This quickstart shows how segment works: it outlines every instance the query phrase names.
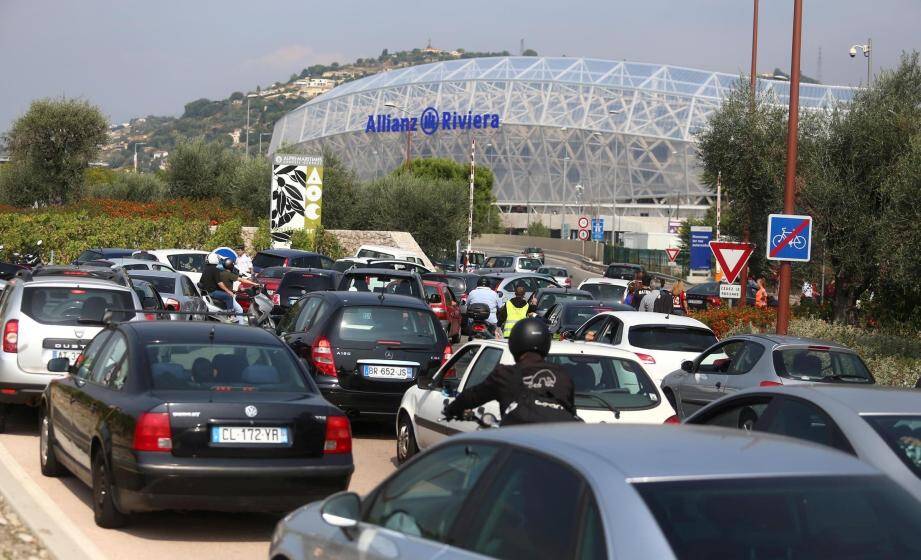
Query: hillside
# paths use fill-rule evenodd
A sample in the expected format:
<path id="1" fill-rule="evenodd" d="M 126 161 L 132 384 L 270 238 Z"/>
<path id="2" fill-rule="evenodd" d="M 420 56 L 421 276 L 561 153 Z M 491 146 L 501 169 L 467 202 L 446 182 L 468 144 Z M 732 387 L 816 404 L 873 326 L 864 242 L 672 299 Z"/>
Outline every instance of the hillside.
<path id="1" fill-rule="evenodd" d="M 339 84 L 383 71 L 450 59 L 492 56 L 507 56 L 509 52 L 468 52 L 461 49 L 446 51 L 430 46 L 392 53 L 385 48 L 377 58 L 360 58 L 349 64 L 314 65 L 293 74 L 284 82 L 277 82 L 265 88 L 257 87 L 255 91 L 237 91 L 220 100 L 199 99 L 186 104 L 180 117 L 158 116 L 139 117 L 111 127 L 109 143 L 104 146 L 100 159 L 115 168 L 133 166 L 134 143 L 145 143 L 138 147 L 139 166 L 146 171 L 164 167 L 170 150 L 183 138 L 198 138 L 218 142 L 243 153 L 246 148 L 247 96 L 250 104 L 250 154 L 258 154 L 261 140 L 264 154 L 274 124 L 282 115 Z"/>

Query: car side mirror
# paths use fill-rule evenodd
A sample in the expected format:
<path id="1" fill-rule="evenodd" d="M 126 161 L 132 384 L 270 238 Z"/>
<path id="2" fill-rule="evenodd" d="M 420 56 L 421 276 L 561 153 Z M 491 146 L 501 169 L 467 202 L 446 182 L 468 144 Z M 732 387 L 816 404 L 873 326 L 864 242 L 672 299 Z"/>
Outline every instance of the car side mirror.
<path id="1" fill-rule="evenodd" d="M 693 371 L 693 362 L 688 360 L 686 360 L 681 363 L 681 369 L 686 372 L 688 373 L 692 373 Z"/>
<path id="2" fill-rule="evenodd" d="M 332 526 L 346 530 L 357 526 L 360 515 L 360 510 L 361 504 L 360 497 L 355 492 L 339 492 L 329 497 L 322 503 L 320 512 L 323 521 Z"/>
<path id="3" fill-rule="evenodd" d="M 70 366 L 70 362 L 68 358 L 64 357 L 52 358 L 47 364 L 48 371 L 58 373 L 64 373 L 69 371 Z"/>

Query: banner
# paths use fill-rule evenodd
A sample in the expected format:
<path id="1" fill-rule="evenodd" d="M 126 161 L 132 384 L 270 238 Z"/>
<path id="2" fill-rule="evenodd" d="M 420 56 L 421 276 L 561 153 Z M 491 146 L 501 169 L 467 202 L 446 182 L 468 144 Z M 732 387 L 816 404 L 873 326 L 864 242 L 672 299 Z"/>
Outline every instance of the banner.
<path id="1" fill-rule="evenodd" d="M 270 230 L 273 247 L 288 246 L 293 231 L 305 229 L 312 231 L 321 225 L 323 157 L 285 154 L 274 155 L 271 194 Z"/>
<path id="2" fill-rule="evenodd" d="M 709 244 L 712 239 L 712 228 L 707 226 L 691 226 L 690 230 L 690 269 L 694 270 L 699 269 L 711 269 L 711 252 Z"/>

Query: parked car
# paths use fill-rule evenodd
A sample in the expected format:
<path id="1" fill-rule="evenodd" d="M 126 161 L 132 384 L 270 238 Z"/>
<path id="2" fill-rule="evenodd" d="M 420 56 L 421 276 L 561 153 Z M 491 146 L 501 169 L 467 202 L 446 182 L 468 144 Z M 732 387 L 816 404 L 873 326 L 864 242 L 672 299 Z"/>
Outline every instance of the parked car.
<path id="1" fill-rule="evenodd" d="M 608 265 L 603 276 L 606 278 L 626 280 L 630 281 L 634 280 L 636 273 L 641 272 L 645 277 L 646 271 L 642 265 L 627 263 L 613 263 Z"/>
<path id="2" fill-rule="evenodd" d="M 338 289 L 342 291 L 370 292 L 411 296 L 425 301 L 425 293 L 421 278 L 415 272 L 384 269 L 362 268 L 353 268 L 346 271 L 341 278 Z"/>
<path id="3" fill-rule="evenodd" d="M 570 301 L 581 300 L 588 301 L 594 299 L 592 294 L 586 291 L 564 288 L 548 287 L 538 289 L 533 295 L 533 299 L 536 300 L 536 312 L 538 316 L 544 316 L 549 309 L 556 303 L 562 301 Z"/>
<path id="4" fill-rule="evenodd" d="M 605 346 L 590 347 L 570 342 L 553 341 L 547 361 L 561 366 L 569 373 L 575 387 L 576 405 L 580 418 L 589 423 L 615 422 L 660 424 L 673 413 L 633 354 Z M 430 378 L 418 377 L 416 385 L 408 389 L 402 399 L 397 420 L 397 460 L 401 463 L 452 434 L 477 430 L 477 423 L 470 421 L 448 421 L 443 418 L 444 400 L 484 381 L 497 365 L 513 365 L 515 361 L 505 342 L 492 340 L 476 340 L 462 346 L 451 359 Z M 492 401 L 484 406 L 486 411 L 500 418 L 498 402 Z"/>
<path id="5" fill-rule="evenodd" d="M 355 257 L 362 258 L 368 258 L 380 260 L 399 260 L 412 262 L 426 267 L 430 271 L 436 269 L 427 256 L 421 252 L 411 251 L 395 247 L 382 246 L 376 245 L 361 245 L 356 252 Z"/>
<path id="6" fill-rule="evenodd" d="M 521 255 L 500 255 L 498 256 L 491 256 L 486 259 L 484 263 L 476 272 L 482 275 L 489 275 L 499 273 L 535 273 L 542 265 L 540 260 Z"/>
<path id="7" fill-rule="evenodd" d="M 449 286 L 444 283 L 427 280 L 423 282 L 427 300 L 431 309 L 439 320 L 450 341 L 455 344 L 460 342 L 462 331 L 462 320 L 459 300 Z"/>
<path id="8" fill-rule="evenodd" d="M 590 319 L 600 313 L 618 310 L 625 310 L 623 304 L 612 304 L 590 300 L 565 300 L 556 303 L 549 308 L 543 316 L 552 335 L 561 339 L 570 338 L 575 331 Z M 612 305 L 620 305 L 622 308 L 616 308 Z"/>
<path id="9" fill-rule="evenodd" d="M 885 473 L 921 501 L 921 392 L 883 387 L 853 387 L 825 384 L 795 385 L 756 387 L 726 397 L 700 410 L 684 422 L 689 425 L 712 425 L 787 436 L 829 446 L 855 456 Z"/>
<path id="10" fill-rule="evenodd" d="M 126 524 L 130 513 L 167 509 L 237 511 L 285 511 L 348 487 L 353 470 L 350 425 L 343 413 L 324 400 L 297 357 L 274 335 L 255 327 L 195 322 L 152 322 L 111 324 L 88 344 L 75 368 L 64 359 L 50 360 L 49 368 L 57 372 L 70 371 L 71 375 L 53 380 L 43 395 L 40 417 L 40 465 L 45 476 L 57 476 L 69 471 L 93 490 L 92 506 L 97 526 L 118 527 Z"/>
<path id="11" fill-rule="evenodd" d="M 536 271 L 539 274 L 547 275 L 554 279 L 555 282 L 564 287 L 572 287 L 572 277 L 567 268 L 554 266 L 553 267 L 543 266 Z"/>
<path id="12" fill-rule="evenodd" d="M 111 258 L 131 258 L 132 254 L 136 252 L 136 249 L 118 248 L 93 248 L 82 251 L 71 264 L 76 265 L 80 265 L 90 261 L 101 260 L 105 260 Z"/>
<path id="13" fill-rule="evenodd" d="M 192 281 L 193 285 L 197 285 L 200 281 L 202 272 L 209 252 L 200 250 L 182 249 L 163 249 L 159 250 L 152 250 L 148 252 L 153 255 L 162 263 L 169 264 L 174 270 L 187 276 Z"/>
<path id="14" fill-rule="evenodd" d="M 444 361 L 450 358 L 452 349 L 445 333 L 434 314 L 420 298 L 370 292 L 316 292 L 298 301 L 278 325 L 279 335 L 305 362 L 324 396 L 348 413 L 385 417 L 395 415 L 404 392 L 419 376 L 430 377 Z"/>
<path id="15" fill-rule="evenodd" d="M 384 268 L 394 270 L 406 270 L 415 272 L 420 275 L 433 272 L 433 270 L 414 262 L 399 260 L 391 260 L 369 259 L 367 263 L 363 266 L 366 268 Z"/>
<path id="16" fill-rule="evenodd" d="M 361 259 L 354 257 L 347 257 L 336 260 L 334 263 L 333 269 L 340 272 L 344 272 L 349 269 L 356 266 L 362 266 L 367 263 L 367 259 Z"/>
<path id="17" fill-rule="evenodd" d="M 725 304 L 719 295 L 720 282 L 705 282 L 707 283 L 698 284 L 688 289 L 686 295 L 688 306 L 690 310 L 705 310 L 712 306 L 719 306 Z M 746 301 L 747 305 L 754 306 L 757 289 L 749 287 Z M 768 307 L 777 307 L 777 301 L 774 296 L 768 295 Z M 732 300 L 735 302 L 739 300 Z"/>
<path id="18" fill-rule="evenodd" d="M 274 306 L 271 315 L 276 324 L 285 313 L 300 299 L 309 293 L 317 291 L 336 290 L 342 278 L 342 274 L 334 270 L 303 268 L 305 269 L 287 269 L 277 289 L 271 297 Z"/>
<path id="19" fill-rule="evenodd" d="M 334 270 L 335 261 L 324 255 L 318 253 L 293 249 L 269 249 L 258 252 L 253 259 L 253 270 L 254 274 L 260 273 L 262 269 L 272 267 L 316 268 L 321 269 Z"/>
<path id="20" fill-rule="evenodd" d="M 578 289 L 591 293 L 596 300 L 620 303 L 624 302 L 628 289 L 628 284 L 633 280 L 602 278 L 587 279 L 579 285 Z"/>
<path id="21" fill-rule="evenodd" d="M 662 381 L 662 388 L 682 419 L 687 417 L 706 405 L 725 396 L 748 388 L 777 385 L 794 385 L 807 383 L 874 384 L 875 380 L 858 353 L 838 343 L 797 337 L 768 334 L 752 334 L 729 337 L 709 348 L 695 358 L 682 363 L 681 368 L 668 374 Z"/>
<path id="22" fill-rule="evenodd" d="M 476 270 L 482 266 L 486 260 L 486 256 L 484 252 L 476 250 L 465 250 L 460 252 L 458 266 L 459 270 L 463 272 L 471 272 Z"/>
<path id="23" fill-rule="evenodd" d="M 49 381 L 62 375 L 47 369 L 48 360 L 62 357 L 75 361 L 92 337 L 103 328 L 102 320 L 106 309 L 141 309 L 141 303 L 127 279 L 121 284 L 124 272 L 107 269 L 86 270 L 76 267 L 55 267 L 25 272 L 9 281 L 0 298 L 0 326 L 3 330 L 2 347 L 0 354 L 0 432 L 5 426 L 7 404 L 36 404 Z M 124 320 L 136 319 L 135 312 L 118 312 L 112 316 Z"/>
<path id="24" fill-rule="evenodd" d="M 155 261 L 146 260 L 131 258 L 113 258 L 109 259 L 103 259 L 85 262 L 82 266 L 93 266 L 115 268 L 120 268 L 126 271 L 139 270 L 174 271 L 171 266 Z"/>
<path id="25" fill-rule="evenodd" d="M 447 283 L 462 304 L 462 312 L 466 302 L 466 297 L 469 292 L 475 288 L 477 282 L 482 276 L 473 273 L 453 272 L 435 272 L 420 275 L 424 281 L 433 281 Z"/>
<path id="26" fill-rule="evenodd" d="M 155 288 L 153 284 L 147 281 L 135 278 L 132 278 L 131 283 L 134 291 L 140 301 L 140 309 L 152 313 L 145 313 L 144 317 L 149 320 L 168 320 L 172 318 L 169 314 L 165 313 L 167 309 L 162 298 Z"/>
<path id="27" fill-rule="evenodd" d="M 129 273 L 131 278 L 144 280 L 151 283 L 164 300 L 165 308 L 172 311 L 193 312 L 207 312 L 207 306 L 200 292 L 187 275 L 178 272 L 154 271 L 133 271 Z M 176 315 L 175 318 L 182 320 L 188 319 L 189 316 Z"/>
<path id="28" fill-rule="evenodd" d="M 711 329 L 699 321 L 689 317 L 647 312 L 625 311 L 614 311 L 600 314 L 587 322 L 572 335 L 574 340 L 597 344 L 608 344 L 635 353 L 647 372 L 659 386 L 666 375 L 678 368 L 685 360 L 693 360 L 702 352 L 718 341 Z"/>
<path id="29" fill-rule="evenodd" d="M 539 260 L 543 264 L 545 261 L 545 257 L 544 252 L 541 248 L 537 247 L 527 247 L 521 253 L 530 258 Z"/>
<path id="30" fill-rule="evenodd" d="M 542 288 L 559 288 L 555 281 L 544 275 L 511 273 L 499 273 L 497 274 L 485 274 L 480 277 L 486 277 L 489 281 L 491 286 L 499 295 L 501 304 L 504 304 L 509 298 L 514 297 L 515 288 L 520 285 L 524 287 L 527 298 Z"/>
<path id="31" fill-rule="evenodd" d="M 285 273 L 295 269 L 292 267 L 269 267 L 263 269 L 257 274 L 254 275 L 254 280 L 262 286 L 268 296 L 272 297 L 277 290 Z"/>
<path id="32" fill-rule="evenodd" d="M 303 560 L 310 558 L 435 558 L 439 560 L 524 559 L 682 559 L 843 558 L 913 558 L 921 548 L 921 504 L 874 468 L 854 458 L 823 447 L 771 435 L 700 427 L 582 425 L 569 423 L 482 431 L 454 436 L 400 468 L 363 498 L 346 491 L 299 509 L 278 523 L 269 552 L 270 559 Z"/>

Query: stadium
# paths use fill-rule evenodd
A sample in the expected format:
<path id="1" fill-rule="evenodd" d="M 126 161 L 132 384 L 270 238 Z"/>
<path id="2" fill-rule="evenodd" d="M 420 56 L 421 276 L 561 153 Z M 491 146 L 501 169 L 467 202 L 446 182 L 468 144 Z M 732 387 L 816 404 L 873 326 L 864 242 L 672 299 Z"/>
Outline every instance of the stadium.
<path id="1" fill-rule="evenodd" d="M 573 227 L 578 212 L 621 217 L 699 216 L 709 207 L 713 195 L 699 178 L 694 137 L 740 76 L 666 65 L 567 57 L 494 57 L 451 60 L 385 72 L 340 85 L 284 116 L 275 126 L 269 153 L 283 145 L 303 154 L 319 154 L 324 147 L 336 153 L 365 180 L 388 173 L 403 162 L 409 144 L 412 158 L 443 157 L 469 163 L 472 141 L 476 140 L 476 163 L 487 165 L 495 174 L 494 194 L 507 226 L 521 228 L 537 214 L 555 230 L 566 223 Z M 854 91 L 847 87 L 801 84 L 801 107 L 818 109 L 849 101 Z M 783 80 L 759 79 L 759 90 L 778 103 L 788 104 L 789 83 Z M 608 231 L 613 220 L 605 220 Z"/>

